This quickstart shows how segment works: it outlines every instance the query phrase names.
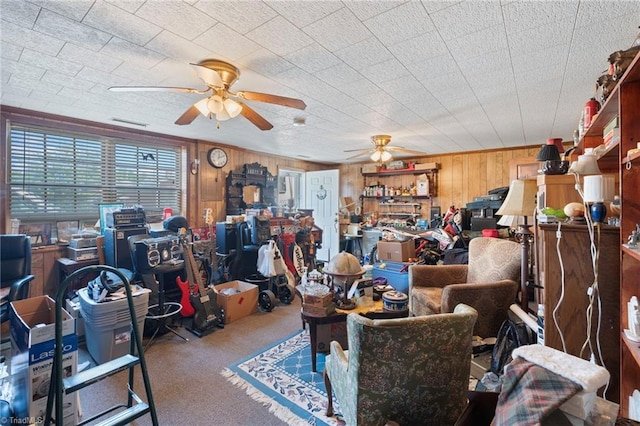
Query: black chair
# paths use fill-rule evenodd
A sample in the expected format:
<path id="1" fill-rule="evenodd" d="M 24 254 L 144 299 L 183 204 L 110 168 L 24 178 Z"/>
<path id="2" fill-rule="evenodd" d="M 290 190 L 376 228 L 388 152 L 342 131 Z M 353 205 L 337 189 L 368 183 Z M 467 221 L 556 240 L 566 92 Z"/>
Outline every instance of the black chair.
<path id="1" fill-rule="evenodd" d="M 237 231 L 236 236 L 237 240 L 236 247 L 235 258 L 231 267 L 231 275 L 234 280 L 243 280 L 258 273 L 257 266 L 258 252 L 260 246 L 253 243 L 252 233 L 247 223 L 243 221 L 237 224 Z"/>
<path id="2" fill-rule="evenodd" d="M 27 235 L 21 234 L 16 234 L 12 235 L 0 235 L 0 292 L 2 293 L 1 312 L 1 322 L 6 322 L 9 318 L 10 307 L 8 303 L 18 300 L 26 299 L 29 294 L 29 284 L 35 277 L 31 273 L 31 246 L 30 239 Z"/>

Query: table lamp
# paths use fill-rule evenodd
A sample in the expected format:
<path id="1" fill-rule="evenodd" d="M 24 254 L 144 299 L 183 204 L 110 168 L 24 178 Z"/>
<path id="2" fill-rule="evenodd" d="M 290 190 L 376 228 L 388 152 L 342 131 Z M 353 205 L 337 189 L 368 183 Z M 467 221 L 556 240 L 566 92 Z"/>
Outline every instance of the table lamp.
<path id="1" fill-rule="evenodd" d="M 589 175 L 584 177 L 584 203 L 591 204 L 590 211 L 592 221 L 596 223 L 604 223 L 607 211 L 604 201 L 610 201 L 614 199 L 615 185 L 615 179 L 613 176 L 601 175 Z"/>
<path id="2" fill-rule="evenodd" d="M 526 180 L 513 180 L 510 185 L 506 198 L 496 214 L 502 216 L 506 215 L 511 216 L 523 217 L 523 223 L 519 224 L 515 234 L 515 239 L 522 245 L 521 276 L 521 307 L 528 312 L 528 296 L 527 285 L 530 277 L 529 268 L 530 265 L 529 260 L 530 246 L 533 240 L 533 233 L 529 230 L 528 221 L 528 217 L 534 216 L 536 208 L 537 182 L 531 178 Z"/>
<path id="3" fill-rule="evenodd" d="M 564 152 L 564 149 L 561 138 L 549 138 L 541 148 L 536 158 L 536 161 L 544 162 L 541 170 L 543 174 L 553 175 L 556 174 L 564 174 L 568 172 L 569 162 L 561 159 L 560 154 Z"/>

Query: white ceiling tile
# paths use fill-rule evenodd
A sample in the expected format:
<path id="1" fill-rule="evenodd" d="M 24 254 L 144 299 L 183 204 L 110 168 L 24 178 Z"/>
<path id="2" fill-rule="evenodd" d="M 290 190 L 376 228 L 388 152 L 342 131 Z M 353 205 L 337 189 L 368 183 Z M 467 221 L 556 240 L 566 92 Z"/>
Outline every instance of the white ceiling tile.
<path id="1" fill-rule="evenodd" d="M 88 27 L 70 19 L 61 16 L 47 10 L 42 10 L 37 19 L 34 30 L 38 31 L 68 42 L 72 42 L 80 44 L 92 50 L 97 51 L 103 47 L 109 39 L 110 35 L 102 31 Z"/>
<path id="2" fill-rule="evenodd" d="M 362 96 L 370 94 L 379 92 L 380 88 L 367 79 L 361 79 L 347 84 L 342 86 L 341 90 L 348 95 L 353 96 L 359 99 Z"/>
<path id="3" fill-rule="evenodd" d="M 203 11 L 213 18 L 234 29 L 241 34 L 245 34 L 269 21 L 277 16 L 277 12 L 270 7 L 266 3 L 257 1 L 221 1 L 201 0 L 196 3 L 195 7 Z"/>
<path id="4" fill-rule="evenodd" d="M 36 5 L 30 2 L 20 1 L 13 1 L 10 8 L 8 2 L 2 2 L 6 4 L 2 9 L 2 32 L 8 31 L 4 26 L 6 22 L 10 22 L 27 27 L 32 27 L 36 21 L 37 17 L 40 12 L 40 8 Z"/>
<path id="5" fill-rule="evenodd" d="M 95 52 L 80 46 L 75 45 L 67 42 L 56 58 L 77 64 L 92 66 L 95 64 L 100 64 L 99 66 L 106 71 L 110 71 L 114 69 L 122 63 L 122 60 L 101 53 Z"/>
<path id="6" fill-rule="evenodd" d="M 386 45 L 396 44 L 405 40 L 413 38 L 436 29 L 422 4 L 418 2 L 408 2 L 383 13 L 379 14 L 364 22 L 369 29 L 380 41 Z"/>
<path id="7" fill-rule="evenodd" d="M 50 83 L 39 80 L 26 75 L 21 75 L 13 74 L 10 79 L 9 84 L 12 86 L 21 88 L 26 89 L 32 89 L 34 93 L 38 96 L 42 93 L 55 94 L 59 92 L 62 88 L 62 86 L 55 84 Z"/>
<path id="8" fill-rule="evenodd" d="M 9 43 L 3 43 L 2 48 L 0 51 L 0 57 L 14 61 L 18 60 L 22 52 L 23 48 Z"/>
<path id="9" fill-rule="evenodd" d="M 474 33 L 486 28 L 495 26 L 502 23 L 502 12 L 500 3 L 496 1 L 467 1 L 458 3 L 449 7 L 430 14 L 432 20 L 443 38 L 448 41 L 465 35 Z"/>
<path id="10" fill-rule="evenodd" d="M 364 40 L 342 49 L 335 52 L 338 57 L 355 69 L 364 71 L 364 69 L 374 64 L 391 59 L 392 56 L 388 49 L 384 46 L 375 38 L 371 36 L 371 38 Z"/>
<path id="11" fill-rule="evenodd" d="M 7 99 L 11 99 L 15 102 L 20 102 L 22 98 L 26 98 L 33 89 L 26 87 L 22 87 L 5 84 L 2 88 L 2 90 L 0 93 L 0 103 L 7 105 Z"/>
<path id="12" fill-rule="evenodd" d="M 505 56 L 503 52 L 489 52 L 484 55 L 467 60 L 458 62 L 460 69 L 465 76 L 475 74 L 485 74 L 493 72 L 495 70 L 505 67 L 511 67 L 511 65 Z"/>
<path id="13" fill-rule="evenodd" d="M 564 0 L 562 1 L 518 1 L 507 4 L 503 6 L 503 11 L 505 18 L 505 26 L 509 34 L 540 28 L 556 22 L 571 20 L 567 27 L 572 28 L 574 23 L 577 10 L 589 2 L 579 2 L 575 0 Z"/>
<path id="14" fill-rule="evenodd" d="M 68 88 L 72 88 L 80 92 L 91 89 L 95 84 L 95 83 L 76 77 L 70 77 L 69 75 L 58 73 L 54 71 L 48 70 L 41 79 L 41 81 L 58 85 L 64 87 Z"/>
<path id="15" fill-rule="evenodd" d="M 393 1 L 389 0 L 381 1 L 346 1 L 345 4 L 359 19 L 364 21 L 377 15 L 406 3 L 406 1 Z"/>
<path id="16" fill-rule="evenodd" d="M 336 51 L 371 37 L 370 31 L 356 17 L 349 9 L 343 8 L 316 22 L 303 28 L 305 32 L 317 42 L 331 51 Z"/>
<path id="17" fill-rule="evenodd" d="M 425 61 L 435 56 L 441 56 L 450 52 L 438 32 L 431 32 L 388 47 L 389 49 L 398 60 L 405 65 L 413 63 Z"/>
<path id="18" fill-rule="evenodd" d="M 103 2 L 95 2 L 93 6 L 84 18 L 82 22 L 88 28 L 93 28 L 109 33 L 136 44 L 143 46 L 160 33 L 163 29 L 135 15 L 128 13 L 124 10 L 110 4 Z"/>
<path id="19" fill-rule="evenodd" d="M 528 73 L 535 69 L 552 76 L 563 74 L 569 51 L 569 45 L 556 45 L 554 46 L 538 50 L 533 50 L 524 55 L 514 56 L 511 59 L 516 79 L 521 75 Z"/>
<path id="20" fill-rule="evenodd" d="M 335 55 L 316 43 L 313 43 L 284 57 L 292 63 L 308 72 L 316 73 L 326 69 L 334 67 L 342 63 L 342 61 Z"/>
<path id="21" fill-rule="evenodd" d="M 607 21 L 620 22 L 619 17 L 634 18 L 636 23 L 640 17 L 640 8 L 638 2 L 634 0 L 630 1 L 625 1 L 617 0 L 615 1 L 600 1 L 580 2 L 576 22 L 576 27 L 588 26 L 592 26 L 599 21 Z M 622 31 L 631 31 L 635 37 L 637 33 L 637 26 L 634 28 L 628 28 L 624 25 L 620 25 L 618 29 Z M 629 41 L 629 45 L 633 39 L 632 37 Z"/>
<path id="22" fill-rule="evenodd" d="M 30 49 L 54 56 L 58 53 L 64 44 L 64 41 L 48 35 L 7 22 L 2 21 L 0 33 L 0 40 L 16 45 L 23 46 Z"/>
<path id="23" fill-rule="evenodd" d="M 414 77 L 419 81 L 431 79 L 435 73 L 446 75 L 455 72 L 459 72 L 459 66 L 448 52 L 443 55 L 440 55 L 428 58 L 418 62 L 405 63 L 405 65 Z"/>
<path id="24" fill-rule="evenodd" d="M 403 77 L 409 77 L 410 73 L 407 69 L 395 59 L 391 59 L 386 61 L 370 65 L 370 66 L 361 69 L 361 73 L 371 81 L 379 85 L 384 86 L 383 82 Z"/>
<path id="25" fill-rule="evenodd" d="M 509 49 L 512 56 L 516 56 L 525 55 L 532 50 L 530 46 L 536 46 L 537 50 L 558 45 L 569 44 L 572 40 L 573 27 L 572 20 L 566 20 L 544 25 L 542 27 L 509 33 L 508 37 L 509 41 Z"/>
<path id="26" fill-rule="evenodd" d="M 202 47 L 219 53 L 230 60 L 236 60 L 259 50 L 261 47 L 256 43 L 225 25 L 220 23 L 207 30 L 193 41 Z"/>
<path id="27" fill-rule="evenodd" d="M 83 65 L 71 61 L 57 58 L 27 49 L 25 49 L 19 61 L 24 64 L 34 66 L 43 69 L 52 68 L 59 72 L 67 75 L 74 76 L 79 72 Z M 111 69 L 108 66 L 107 69 Z"/>
<path id="28" fill-rule="evenodd" d="M 147 0 L 104 0 L 104 1 L 122 9 L 130 13 L 135 13 Z"/>
<path id="29" fill-rule="evenodd" d="M 192 40 L 217 23 L 217 21 L 205 13 L 183 2 L 173 1 L 168 1 L 160 8 L 153 2 L 147 2 L 140 7 L 134 14 L 143 19 L 189 40 Z"/>
<path id="30" fill-rule="evenodd" d="M 468 60 L 475 57 L 483 55 L 489 52 L 504 52 L 508 51 L 507 37 L 504 30 L 504 26 L 502 24 L 484 29 L 482 29 L 472 34 L 469 34 L 456 38 L 450 40 L 446 43 L 454 59 L 460 61 Z"/>
<path id="31" fill-rule="evenodd" d="M 283 56 L 296 51 L 312 43 L 312 39 L 301 30 L 283 18 L 279 16 L 248 32 L 246 35 L 249 39 L 279 55 Z"/>
<path id="32" fill-rule="evenodd" d="M 134 62 L 137 65 L 143 68 L 150 68 L 162 61 L 165 57 L 162 55 L 149 49 L 142 47 L 114 36 L 99 53 L 110 56 L 115 59 L 116 58 L 122 61 Z"/>
<path id="33" fill-rule="evenodd" d="M 64 96 L 59 93 L 50 93 L 46 91 L 42 90 L 37 90 L 32 92 L 30 96 L 35 98 L 41 101 L 53 101 L 57 104 L 70 106 L 76 104 L 76 99 Z"/>
<path id="34" fill-rule="evenodd" d="M 211 52 L 207 49 L 167 31 L 163 31 L 145 45 L 148 49 L 152 50 L 176 60 L 188 62 L 197 62 L 211 56 Z"/>
<path id="35" fill-rule="evenodd" d="M 354 82 L 361 81 L 363 76 L 352 68 L 341 62 L 338 65 L 315 72 L 315 76 L 333 86 L 341 90 L 350 89 L 358 90 L 352 87 Z M 348 92 L 352 94 L 351 90 Z M 376 90 L 377 88 L 372 89 Z"/>
<path id="36" fill-rule="evenodd" d="M 266 4 L 276 11 L 282 16 L 293 24 L 300 28 L 311 24 L 344 7 L 343 3 L 339 1 L 330 1 L 326 0 L 317 2 L 307 1 L 301 1 L 278 0 L 274 1 L 265 1 Z"/>
<path id="37" fill-rule="evenodd" d="M 42 7 L 79 22 L 83 16 L 85 16 L 87 12 L 92 5 L 92 2 L 84 1 L 70 1 L 48 0 L 29 0 L 33 3 L 37 4 Z M 17 1 L 12 3 L 18 3 Z"/>
<path id="38" fill-rule="evenodd" d="M 265 49 L 261 49 L 237 60 L 238 64 L 246 67 L 254 71 L 270 77 L 274 77 L 286 71 L 295 67 L 293 64 Z"/>
<path id="39" fill-rule="evenodd" d="M 77 77 L 90 82 L 97 83 L 102 83 L 108 86 L 112 86 L 125 85 L 129 83 L 130 79 L 117 76 L 112 73 L 108 73 L 103 70 L 99 70 L 94 68 L 88 67 L 83 67 L 77 75 Z M 95 64 L 96 66 L 99 64 Z"/>

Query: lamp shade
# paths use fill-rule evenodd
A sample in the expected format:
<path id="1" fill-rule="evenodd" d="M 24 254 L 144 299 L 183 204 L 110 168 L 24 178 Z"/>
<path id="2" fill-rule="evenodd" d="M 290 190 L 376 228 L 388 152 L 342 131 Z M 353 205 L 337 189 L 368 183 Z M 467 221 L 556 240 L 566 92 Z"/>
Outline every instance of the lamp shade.
<path id="1" fill-rule="evenodd" d="M 546 144 L 542 146 L 536 158 L 536 161 L 546 161 L 550 160 L 561 161 L 560 152 L 553 139 L 549 139 Z"/>
<path id="2" fill-rule="evenodd" d="M 589 175 L 584 177 L 584 201 L 588 203 L 594 203 L 614 200 L 613 199 L 615 194 L 615 180 L 614 176 L 606 175 Z"/>
<path id="3" fill-rule="evenodd" d="M 511 182 L 509 190 L 505 199 L 499 210 L 495 214 L 502 216 L 506 215 L 515 216 L 531 216 L 534 214 L 536 207 L 537 181 L 532 179 L 528 179 L 526 180 L 514 180 Z"/>

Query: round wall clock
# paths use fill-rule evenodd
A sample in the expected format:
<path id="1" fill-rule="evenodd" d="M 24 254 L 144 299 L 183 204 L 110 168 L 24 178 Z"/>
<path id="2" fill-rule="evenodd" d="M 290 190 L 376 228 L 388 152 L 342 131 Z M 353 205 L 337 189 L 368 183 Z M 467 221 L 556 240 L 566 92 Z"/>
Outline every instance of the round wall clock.
<path id="1" fill-rule="evenodd" d="M 207 157 L 208 161 L 213 167 L 218 168 L 222 168 L 227 164 L 228 158 L 226 153 L 223 149 L 219 148 L 213 148 L 208 151 Z"/>

